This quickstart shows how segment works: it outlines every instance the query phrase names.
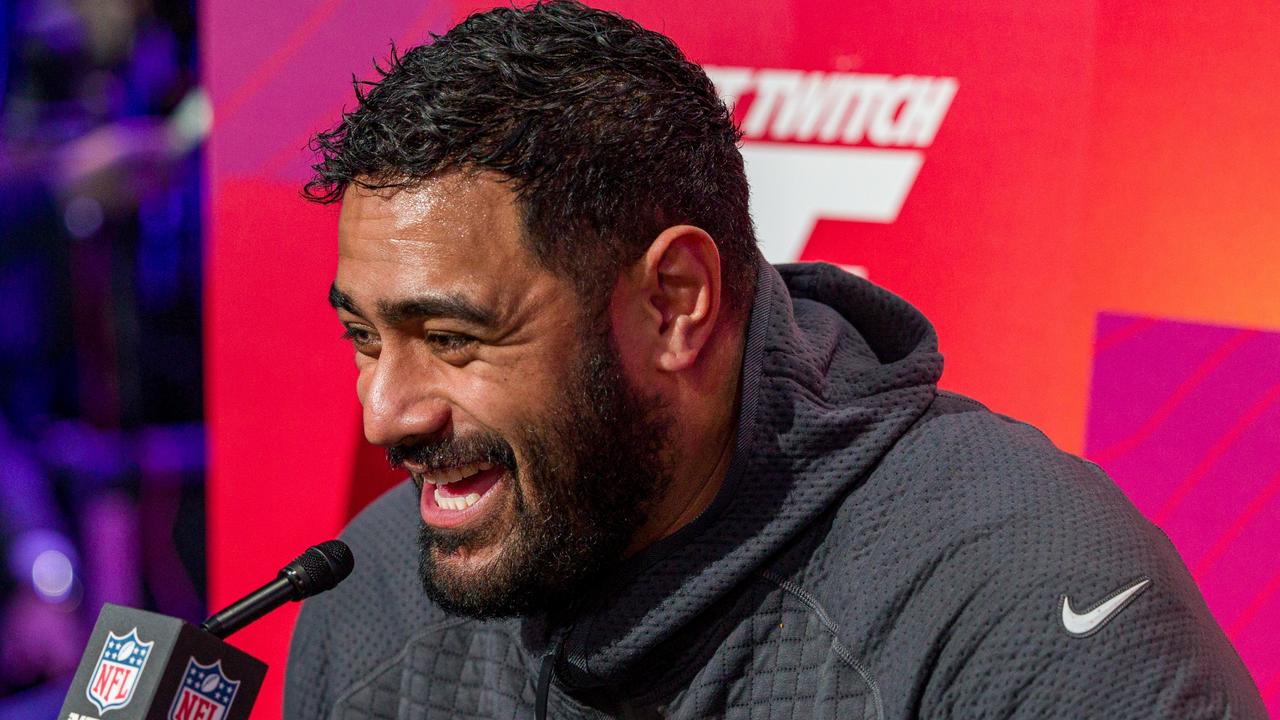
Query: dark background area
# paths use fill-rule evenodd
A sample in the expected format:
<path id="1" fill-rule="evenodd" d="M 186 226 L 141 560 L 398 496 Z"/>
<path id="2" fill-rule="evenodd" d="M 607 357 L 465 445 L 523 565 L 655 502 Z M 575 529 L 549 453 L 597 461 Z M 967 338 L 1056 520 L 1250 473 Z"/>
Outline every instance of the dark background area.
<path id="1" fill-rule="evenodd" d="M 205 614 L 204 441 L 201 362 L 201 144 L 210 124 L 209 105 L 197 83 L 195 2 L 128 0 L 5 0 L 0 11 L 0 559 L 0 720 L 54 717 L 102 602 L 116 602 L 197 621 Z"/>

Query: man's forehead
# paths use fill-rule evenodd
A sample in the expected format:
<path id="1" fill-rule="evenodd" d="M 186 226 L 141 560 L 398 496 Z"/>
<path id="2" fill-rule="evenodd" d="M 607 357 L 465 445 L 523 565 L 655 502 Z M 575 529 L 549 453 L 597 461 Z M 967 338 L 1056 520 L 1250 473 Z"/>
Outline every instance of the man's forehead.
<path id="1" fill-rule="evenodd" d="M 512 192 L 506 184 L 489 174 L 457 172 L 426 179 L 408 188 L 369 188 L 353 183 L 344 194 L 339 222 L 339 251 L 342 258 L 355 258 L 412 261 L 415 254 L 442 255 L 463 254 L 474 257 L 480 254 L 500 256 L 506 262 L 519 261 L 525 250 L 521 241 L 522 228 Z"/>
<path id="2" fill-rule="evenodd" d="M 490 176 L 460 173 L 426 180 L 419 185 L 401 189 L 373 189 L 352 185 L 345 194 L 339 228 L 339 259 L 335 288 L 346 302 L 335 303 L 335 307 L 350 309 L 358 305 L 362 313 L 427 296 L 463 299 L 501 318 L 518 314 L 528 291 L 550 279 L 522 241 L 522 227 L 509 186 Z"/>
<path id="3" fill-rule="evenodd" d="M 340 240 L 401 237 L 410 238 L 425 232 L 446 237 L 450 234 L 481 232 L 487 233 L 519 231 L 514 195 L 507 185 L 491 174 L 454 172 L 425 179 L 411 186 L 399 188 L 368 188 L 353 182 L 344 192 L 339 222 Z"/>

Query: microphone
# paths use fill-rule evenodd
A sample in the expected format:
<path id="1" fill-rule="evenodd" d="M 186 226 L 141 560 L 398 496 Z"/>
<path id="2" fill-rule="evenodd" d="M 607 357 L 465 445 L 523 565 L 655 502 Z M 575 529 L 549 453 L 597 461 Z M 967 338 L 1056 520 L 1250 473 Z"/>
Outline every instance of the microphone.
<path id="1" fill-rule="evenodd" d="M 277 578 L 228 607 L 205 620 L 200 627 L 216 637 L 225 638 L 288 601 L 299 601 L 334 587 L 348 576 L 354 567 L 354 560 L 348 545 L 338 540 L 330 540 L 309 548 L 279 571 Z"/>
<path id="2" fill-rule="evenodd" d="M 268 666 L 222 639 L 286 602 L 300 600 L 332 588 L 348 576 L 355 565 L 350 549 L 343 543 L 335 540 L 312 546 L 278 572 L 276 579 L 206 620 L 200 628 L 176 618 L 108 603 L 104 605 L 63 704 L 58 720 L 98 720 L 108 713 L 109 720 L 248 720 Z"/>

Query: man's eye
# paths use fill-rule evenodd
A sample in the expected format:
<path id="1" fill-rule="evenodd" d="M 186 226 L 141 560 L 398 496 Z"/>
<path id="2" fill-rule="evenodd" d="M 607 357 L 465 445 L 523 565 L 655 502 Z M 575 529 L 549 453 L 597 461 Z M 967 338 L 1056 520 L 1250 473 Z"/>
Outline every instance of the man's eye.
<path id="1" fill-rule="evenodd" d="M 425 340 L 434 350 L 445 352 L 462 350 L 470 347 L 477 343 L 476 338 L 466 335 L 456 333 L 434 332 L 428 332 L 425 336 Z"/>
<path id="2" fill-rule="evenodd" d="M 349 341 L 359 350 L 366 349 L 376 344 L 377 340 L 376 336 L 370 331 L 354 326 L 347 326 L 342 336 L 342 339 Z"/>

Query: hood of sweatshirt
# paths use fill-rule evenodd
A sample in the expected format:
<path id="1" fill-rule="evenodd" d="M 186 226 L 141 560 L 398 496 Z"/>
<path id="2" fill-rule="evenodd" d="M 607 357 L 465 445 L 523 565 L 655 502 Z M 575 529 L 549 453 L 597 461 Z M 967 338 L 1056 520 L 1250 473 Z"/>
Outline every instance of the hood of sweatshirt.
<path id="1" fill-rule="evenodd" d="M 695 521 L 628 560 L 600 584 L 594 598 L 567 628 L 559 628 L 556 676 L 567 688 L 587 690 L 623 681 L 662 642 L 691 623 L 853 491 L 932 402 L 942 367 L 936 335 L 927 318 L 899 297 L 831 265 L 807 263 L 775 267 L 762 262 L 746 334 L 735 447 L 727 475 L 714 501 Z M 535 634 L 548 638 L 552 632 L 544 628 Z"/>

